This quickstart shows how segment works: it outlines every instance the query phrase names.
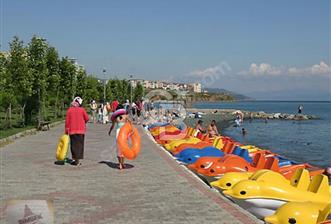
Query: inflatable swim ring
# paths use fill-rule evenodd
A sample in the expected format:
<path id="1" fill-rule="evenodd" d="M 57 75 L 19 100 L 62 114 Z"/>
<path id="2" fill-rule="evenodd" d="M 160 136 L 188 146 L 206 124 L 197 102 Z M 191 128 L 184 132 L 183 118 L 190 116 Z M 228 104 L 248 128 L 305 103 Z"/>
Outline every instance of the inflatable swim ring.
<path id="1" fill-rule="evenodd" d="M 63 135 L 62 135 L 58 143 L 56 153 L 56 159 L 59 161 L 65 160 L 66 155 L 68 150 L 69 142 L 69 135 L 65 134 Z"/>
<path id="2" fill-rule="evenodd" d="M 120 110 L 116 110 L 111 116 L 111 121 L 114 121 L 116 118 L 118 116 L 127 114 L 127 111 L 124 109 L 118 109 Z"/>
<path id="3" fill-rule="evenodd" d="M 133 127 L 131 123 L 130 122 L 126 122 L 122 128 L 120 129 L 117 140 L 117 144 L 119 148 L 122 152 L 125 158 L 129 159 L 130 160 L 134 160 L 140 152 L 141 143 L 140 136 L 138 132 L 137 128 Z M 129 137 L 131 140 L 131 147 L 129 146 L 128 141 Z"/>

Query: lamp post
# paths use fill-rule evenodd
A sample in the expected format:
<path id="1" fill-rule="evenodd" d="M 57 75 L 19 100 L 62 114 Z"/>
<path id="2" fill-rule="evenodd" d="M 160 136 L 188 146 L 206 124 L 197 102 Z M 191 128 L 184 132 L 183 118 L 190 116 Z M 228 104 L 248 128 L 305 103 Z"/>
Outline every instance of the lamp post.
<path id="1" fill-rule="evenodd" d="M 133 80 L 133 75 L 129 75 L 130 80 L 129 78 L 130 82 L 130 101 L 131 99 L 130 103 L 132 104 L 133 100 L 132 102 L 132 91 L 133 85 L 132 78 Z"/>
<path id="2" fill-rule="evenodd" d="M 104 105 L 106 101 L 106 69 L 105 68 L 101 71 L 103 72 L 104 80 L 104 90 L 103 95 L 104 103 L 103 101 Z"/>

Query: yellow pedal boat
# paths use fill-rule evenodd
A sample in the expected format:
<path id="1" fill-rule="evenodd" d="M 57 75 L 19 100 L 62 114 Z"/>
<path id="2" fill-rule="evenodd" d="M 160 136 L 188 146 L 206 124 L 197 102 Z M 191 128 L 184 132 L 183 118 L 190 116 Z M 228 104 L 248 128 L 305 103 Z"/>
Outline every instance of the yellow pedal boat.
<path id="1" fill-rule="evenodd" d="M 189 137 L 189 138 L 182 139 L 180 140 L 176 140 L 170 141 L 170 143 L 163 145 L 168 151 L 172 151 L 174 148 L 179 146 L 179 145 L 188 143 L 195 144 L 199 142 L 201 142 L 201 140 L 197 138 L 193 137 Z"/>
<path id="2" fill-rule="evenodd" d="M 331 210 L 331 203 L 326 206 L 322 204 L 315 203 L 309 202 L 288 202 L 277 209 L 277 211 L 273 215 L 265 217 L 265 222 L 271 224 L 286 224 L 290 223 L 303 224 L 320 224 L 325 223 L 329 221 L 331 224 L 331 216 L 330 218 Z"/>
<path id="3" fill-rule="evenodd" d="M 225 190 L 230 189 L 237 183 L 243 180 L 255 180 L 259 178 L 260 181 L 262 177 L 265 181 L 275 181 L 274 177 L 279 175 L 274 172 L 270 170 L 262 169 L 263 170 L 259 170 L 254 173 L 250 172 L 233 172 L 225 173 L 221 178 L 216 181 L 211 182 L 211 186 L 221 191 Z M 286 181 L 290 184 L 295 187 L 300 189 L 307 190 L 310 183 L 310 175 L 308 170 L 304 169 L 300 168 L 302 169 L 297 169 L 295 173 L 292 177 L 290 181 Z M 284 178 L 280 178 L 281 180 Z"/>
<path id="4" fill-rule="evenodd" d="M 331 194 L 327 176 L 320 174 L 313 177 L 309 184 L 305 183 L 305 181 L 296 183 L 291 183 L 295 185 L 290 185 L 287 181 L 283 181 L 278 175 L 274 174 L 271 180 L 266 181 L 266 177 L 262 175 L 254 180 L 253 179 L 243 180 L 235 184 L 231 189 L 225 190 L 223 192 L 226 196 L 230 197 L 239 205 L 252 213 L 259 218 L 263 218 L 266 216 L 272 215 L 277 209 L 279 207 L 287 202 L 300 202 L 309 201 L 326 205 L 331 202 Z M 273 175 L 268 174 L 269 177 Z"/>

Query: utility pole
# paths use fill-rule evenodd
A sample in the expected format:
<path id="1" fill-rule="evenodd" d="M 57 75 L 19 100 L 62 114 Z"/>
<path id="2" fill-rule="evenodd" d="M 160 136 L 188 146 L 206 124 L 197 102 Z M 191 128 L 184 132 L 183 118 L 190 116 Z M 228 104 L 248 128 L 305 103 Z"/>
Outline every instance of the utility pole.
<path id="1" fill-rule="evenodd" d="M 131 99 L 130 103 L 132 104 L 133 100 L 132 102 L 133 99 L 132 98 L 132 93 L 133 83 L 132 78 L 133 80 L 133 75 L 128 76 L 130 77 L 130 101 Z"/>
<path id="2" fill-rule="evenodd" d="M 103 99 L 104 103 L 103 101 L 104 105 L 106 102 L 106 70 L 104 67 L 103 69 L 102 73 L 103 71 L 104 82 L 104 86 Z"/>

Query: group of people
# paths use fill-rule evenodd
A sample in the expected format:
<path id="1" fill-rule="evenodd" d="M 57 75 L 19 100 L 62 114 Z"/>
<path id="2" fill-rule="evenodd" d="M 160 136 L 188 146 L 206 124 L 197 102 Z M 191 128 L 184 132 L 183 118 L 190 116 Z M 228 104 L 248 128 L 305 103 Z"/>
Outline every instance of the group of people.
<path id="1" fill-rule="evenodd" d="M 92 117 L 92 122 L 94 123 L 98 123 L 105 124 L 109 122 L 110 118 L 112 112 L 114 112 L 119 104 L 120 103 L 116 100 L 112 101 L 111 103 L 107 102 L 105 103 L 107 104 L 101 103 L 98 105 L 95 100 L 91 100 L 90 104 L 90 108 Z"/>
<path id="2" fill-rule="evenodd" d="M 161 121 L 172 122 L 176 116 L 176 114 L 167 110 L 162 113 L 158 114 L 158 112 L 154 111 L 153 105 L 149 102 L 145 104 L 143 100 L 139 100 L 131 103 L 127 100 L 122 104 L 115 100 L 113 102 L 104 104 L 97 104 L 94 99 L 90 102 L 90 106 L 92 117 L 92 122 L 95 123 L 99 122 L 105 124 L 111 121 L 112 125 L 110 127 L 108 134 L 110 135 L 114 128 L 116 131 L 116 141 L 120 128 L 127 122 L 136 121 L 139 125 L 141 116 L 145 122 L 149 119 L 152 122 L 159 122 Z M 84 158 L 84 141 L 86 129 L 86 124 L 90 119 L 86 111 L 82 106 L 83 100 L 79 97 L 75 97 L 70 107 L 67 112 L 65 126 L 65 133 L 70 136 L 70 143 L 73 162 L 72 165 L 81 165 L 80 160 Z M 201 119 L 199 119 L 195 125 L 195 129 L 199 130 L 201 133 L 206 134 L 211 138 L 215 137 L 220 135 L 215 120 L 212 120 L 210 124 L 205 128 Z M 243 123 L 244 116 L 241 111 L 236 111 L 232 113 L 236 116 L 235 121 L 238 127 Z M 125 168 L 123 155 L 117 147 L 116 153 L 119 163 L 119 169 Z M 298 113 L 302 113 L 303 107 L 301 104 L 298 108 Z M 248 131 L 244 128 L 242 128 L 242 134 L 246 135 Z M 160 119 L 155 120 L 157 116 Z M 155 116 L 149 116 L 152 114 Z"/>
<path id="3" fill-rule="evenodd" d="M 117 146 L 116 140 L 118 136 L 121 127 L 127 122 L 131 122 L 131 119 L 135 120 L 141 116 L 143 112 L 144 105 L 142 100 L 139 100 L 135 103 L 130 104 L 128 100 L 125 103 L 121 104 L 116 100 L 110 103 L 108 101 L 105 105 L 103 104 L 97 105 L 94 99 L 90 102 L 90 106 L 92 117 L 92 122 L 95 123 L 99 122 L 104 124 L 110 121 L 112 123 L 108 132 L 109 136 L 112 133 L 113 129 L 116 129 L 115 139 L 116 151 L 116 155 L 118 159 L 119 165 L 119 169 L 125 168 L 123 152 L 122 154 L 121 150 Z M 82 105 L 84 100 L 80 97 L 75 97 L 71 104 L 70 108 L 67 111 L 65 123 L 65 133 L 69 135 L 70 139 L 70 148 L 72 156 L 72 165 L 77 166 L 81 166 L 81 161 L 84 157 L 84 142 L 86 130 L 86 123 L 91 119 Z"/>
<path id="4" fill-rule="evenodd" d="M 90 108 L 92 117 L 92 121 L 93 123 L 97 123 L 106 124 L 111 122 L 111 118 L 112 114 L 113 113 L 117 110 L 118 106 L 120 106 L 127 111 L 128 114 L 133 121 L 137 121 L 139 124 L 140 118 L 140 117 L 144 116 L 145 107 L 144 102 L 142 99 L 136 101 L 131 103 L 127 100 L 122 104 L 120 104 L 118 100 L 115 99 L 115 100 L 110 103 L 111 102 L 106 102 L 106 104 L 101 103 L 98 105 L 94 99 L 90 103 Z"/>
<path id="5" fill-rule="evenodd" d="M 195 126 L 195 129 L 200 131 L 200 132 L 204 134 L 209 134 L 207 135 L 211 138 L 215 137 L 220 136 L 220 134 L 216 125 L 216 121 L 214 120 L 212 120 L 210 124 L 209 124 L 207 128 L 206 129 L 203 125 L 203 121 L 202 120 L 198 120 Z"/>

